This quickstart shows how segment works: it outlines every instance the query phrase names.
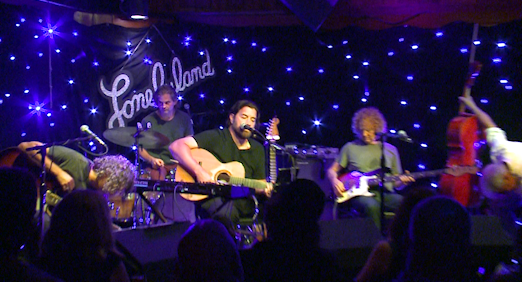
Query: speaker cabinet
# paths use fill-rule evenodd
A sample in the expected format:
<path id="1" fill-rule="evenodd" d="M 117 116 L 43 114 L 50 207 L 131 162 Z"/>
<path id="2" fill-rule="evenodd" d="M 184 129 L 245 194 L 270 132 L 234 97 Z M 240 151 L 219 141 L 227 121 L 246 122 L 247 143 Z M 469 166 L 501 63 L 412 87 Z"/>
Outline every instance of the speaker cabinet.
<path id="1" fill-rule="evenodd" d="M 306 159 L 298 159 L 297 163 L 299 171 L 298 172 L 297 178 L 302 179 L 308 179 L 313 181 L 319 185 L 328 198 L 332 193 L 331 185 L 326 176 L 326 171 L 331 165 L 335 159 L 331 158 L 308 158 Z"/>
<path id="2" fill-rule="evenodd" d="M 147 281 L 173 281 L 173 275 L 174 263 L 177 256 L 177 246 L 182 236 L 191 224 L 187 222 L 185 223 L 173 223 L 162 225 L 154 225 L 150 227 L 141 227 L 134 229 L 126 229 L 114 232 L 116 243 L 118 250 L 125 255 L 125 264 L 130 275 L 138 273 L 145 274 Z"/>

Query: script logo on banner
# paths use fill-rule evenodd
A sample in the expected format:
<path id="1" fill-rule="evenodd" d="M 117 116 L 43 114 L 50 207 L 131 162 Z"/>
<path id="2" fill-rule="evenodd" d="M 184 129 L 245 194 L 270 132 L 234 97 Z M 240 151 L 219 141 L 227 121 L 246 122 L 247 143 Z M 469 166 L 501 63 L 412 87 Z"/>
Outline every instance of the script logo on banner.
<path id="1" fill-rule="evenodd" d="M 209 52 L 205 49 L 206 61 L 200 66 L 196 66 L 189 70 L 184 70 L 181 61 L 178 57 L 174 57 L 171 62 L 172 80 L 166 81 L 166 72 L 161 62 L 155 62 L 152 66 L 150 77 L 151 83 L 145 88 L 139 90 L 135 90 L 130 87 L 136 84 L 130 72 L 124 71 L 114 75 L 114 79 L 110 83 L 106 83 L 105 77 L 101 78 L 98 85 L 100 93 L 109 100 L 111 112 L 107 121 L 107 129 L 118 127 L 123 127 L 138 115 L 149 107 L 154 106 L 153 97 L 153 93 L 162 85 L 168 83 L 179 93 L 188 91 L 192 88 L 201 83 L 206 79 L 215 75 L 215 71 L 211 64 Z"/>

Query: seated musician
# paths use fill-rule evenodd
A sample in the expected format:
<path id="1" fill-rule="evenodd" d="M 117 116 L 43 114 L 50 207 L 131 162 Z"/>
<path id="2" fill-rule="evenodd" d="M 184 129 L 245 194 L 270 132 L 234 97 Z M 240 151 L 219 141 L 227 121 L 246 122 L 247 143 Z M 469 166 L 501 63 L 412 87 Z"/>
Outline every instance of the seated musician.
<path id="1" fill-rule="evenodd" d="M 105 193 L 113 195 L 118 194 L 122 195 L 129 192 L 133 189 L 135 174 L 135 167 L 129 160 L 120 155 L 109 155 L 96 158 L 92 161 L 88 159 L 78 152 L 69 148 L 62 146 L 53 146 L 46 149 L 46 153 L 45 166 L 47 171 L 55 177 L 61 187 L 54 187 L 54 191 L 65 193 L 75 189 L 89 189 L 100 190 Z M 18 147 L 26 155 L 41 165 L 41 155 L 38 150 L 30 151 L 26 149 L 44 145 L 39 141 L 21 142 Z"/>
<path id="2" fill-rule="evenodd" d="M 176 91 L 169 85 L 166 84 L 159 87 L 153 96 L 157 109 L 153 112 L 147 115 L 142 121 L 142 126 L 166 136 L 170 140 L 165 146 L 155 149 L 151 149 L 139 148 L 139 156 L 145 161 L 145 168 L 150 174 L 151 180 L 164 180 L 167 178 L 174 178 L 171 172 L 175 171 L 177 165 L 170 154 L 168 146 L 171 142 L 183 137 L 194 135 L 192 122 L 190 116 L 186 113 L 177 109 L 179 104 Z M 165 216 L 177 221 L 195 221 L 195 213 L 194 204 L 185 200 L 174 193 L 162 196 L 155 206 L 163 207 L 161 211 Z M 148 192 L 144 195 L 154 197 L 157 192 Z"/>
<path id="3" fill-rule="evenodd" d="M 480 124 L 484 129 L 490 152 L 491 163 L 485 166 L 482 170 L 482 177 L 480 183 L 481 192 L 489 201 L 492 213 L 500 218 L 505 229 L 514 237 L 519 226 L 516 222 L 522 215 L 522 142 L 508 141 L 506 137 L 506 133 L 498 126 L 488 114 L 478 107 L 471 96 L 467 97 L 459 97 L 460 101 L 476 116 Z"/>
<path id="4" fill-rule="evenodd" d="M 47 197 L 47 206 L 51 207 L 57 204 L 65 194 L 75 189 L 91 189 L 101 191 L 109 197 L 114 196 L 123 197 L 128 193 L 134 190 L 135 166 L 126 158 L 120 155 L 108 155 L 96 158 L 92 161 L 76 151 L 63 146 L 52 146 L 46 149 L 45 167 L 47 172 L 55 177 L 57 187 L 47 187 L 53 193 Z M 43 143 L 37 141 L 21 142 L 18 147 L 21 151 L 39 166 L 41 166 L 42 157 L 39 150 L 35 150 L 27 151 L 27 149 L 43 145 Z M 49 225 L 49 216 L 45 215 L 44 220 L 44 225 L 46 229 Z"/>
<path id="5" fill-rule="evenodd" d="M 327 172 L 328 178 L 333 187 L 333 191 L 337 197 L 341 197 L 351 187 L 347 187 L 337 178 L 343 173 L 348 173 L 354 171 L 365 173 L 376 171 L 381 168 L 381 143 L 378 139 L 378 133 L 385 133 L 387 125 L 383 115 L 378 109 L 371 107 L 361 109 L 354 114 L 352 121 L 352 130 L 358 139 L 354 141 L 346 143 L 342 148 L 340 153 Z M 381 198 L 378 189 L 369 189 L 376 195 L 372 196 L 357 196 L 339 205 L 338 209 L 340 213 L 344 210 L 348 210 L 352 209 L 365 216 L 372 218 L 378 227 L 381 228 L 380 211 L 380 204 Z M 397 187 L 403 185 L 403 182 L 409 182 L 414 181 L 413 178 L 406 176 L 400 176 L 401 181 L 393 184 L 389 183 L 385 184 L 385 208 L 389 211 L 395 210 L 400 204 L 402 199 L 401 195 L 394 193 L 393 186 Z M 389 143 L 384 143 L 385 165 L 389 169 L 392 174 L 400 174 L 403 172 L 399 155 L 397 148 Z"/>
<path id="6" fill-rule="evenodd" d="M 169 147 L 174 158 L 179 161 L 180 165 L 196 178 L 197 182 L 204 183 L 215 182 L 213 176 L 201 166 L 191 153 L 192 149 L 201 148 L 210 152 L 222 163 L 237 161 L 243 165 L 245 172 L 245 178 L 255 179 L 266 183 L 265 176 L 265 158 L 264 147 L 257 141 L 251 138 L 252 132 L 246 129 L 241 129 L 241 125 L 244 124 L 254 128 L 259 118 L 259 109 L 252 101 L 242 100 L 235 103 L 230 110 L 227 122 L 228 126 L 225 130 L 218 129 L 208 130 L 192 136 L 176 140 Z M 228 201 L 220 197 L 215 197 L 199 202 L 202 211 L 201 217 L 211 217 L 220 221 L 232 232 L 241 217 L 253 216 L 255 207 L 252 199 L 237 199 Z M 258 194 L 270 196 L 272 191 L 271 186 L 267 184 L 265 190 L 257 190 Z"/>

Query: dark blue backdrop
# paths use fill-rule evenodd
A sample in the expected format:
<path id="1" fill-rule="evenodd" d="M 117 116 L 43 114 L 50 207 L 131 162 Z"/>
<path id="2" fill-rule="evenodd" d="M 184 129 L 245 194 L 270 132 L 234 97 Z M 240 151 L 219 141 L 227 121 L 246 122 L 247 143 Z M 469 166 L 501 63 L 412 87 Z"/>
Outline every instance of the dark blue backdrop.
<path id="1" fill-rule="evenodd" d="M 216 75 L 182 93 L 182 103 L 190 106 L 196 132 L 225 124 L 226 112 L 237 99 L 251 99 L 261 106 L 263 123 L 276 114 L 280 119 L 281 144 L 292 143 L 337 147 L 354 138 L 350 128 L 352 113 L 364 106 L 376 106 L 387 116 L 389 128 L 406 130 L 417 143 L 411 144 L 393 143 L 399 147 L 405 168 L 415 172 L 422 163 L 427 170 L 443 167 L 446 157 L 446 126 L 457 113 L 457 97 L 461 94 L 467 72 L 472 28 L 472 24 L 454 23 L 436 30 L 402 27 L 379 31 L 369 31 L 354 27 L 323 33 L 315 33 L 304 27 L 244 28 L 226 28 L 185 23 L 159 24 L 149 29 L 132 30 L 106 24 L 85 26 L 72 21 L 72 12 L 46 12 L 28 8 L 0 4 L 5 18 L 0 24 L 0 66 L 2 73 L 0 84 L 0 148 L 13 146 L 24 140 L 37 140 L 52 142 L 80 136 L 79 126 L 86 124 L 99 135 L 105 130 L 110 109 L 108 101 L 98 92 L 98 81 L 102 76 L 110 79 L 114 73 L 122 69 L 132 74 L 135 83 L 131 89 L 142 89 L 150 84 L 151 62 L 162 61 L 168 71 L 173 56 L 178 56 L 187 69 L 203 64 L 201 51 L 208 50 Z M 480 27 L 476 59 L 485 64 L 471 93 L 508 133 L 508 138 L 522 140 L 520 71 L 522 43 L 519 34 L 522 22 L 518 21 L 493 27 Z M 133 158 L 132 150 L 111 144 L 110 150 Z M 49 97 L 49 55 L 52 68 L 52 109 Z M 150 39 L 149 43 L 143 41 L 130 58 L 124 51 L 134 49 L 142 39 Z M 52 38 L 45 36 L 48 28 L 57 25 Z M 44 103 L 41 114 L 34 110 L 35 102 Z M 143 112 L 127 125 L 133 125 L 147 112 Z M 499 42 L 507 43 L 505 48 L 497 47 Z M 319 126 L 314 125 L 314 120 L 321 121 Z"/>

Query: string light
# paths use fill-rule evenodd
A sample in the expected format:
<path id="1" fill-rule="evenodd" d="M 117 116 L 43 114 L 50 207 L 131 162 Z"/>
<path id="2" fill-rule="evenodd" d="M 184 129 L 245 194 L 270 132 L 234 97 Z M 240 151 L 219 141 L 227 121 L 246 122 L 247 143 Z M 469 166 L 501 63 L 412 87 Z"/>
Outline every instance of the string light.
<path id="1" fill-rule="evenodd" d="M 243 36 L 239 37 L 237 33 L 233 30 L 227 30 L 227 33 L 235 32 L 233 34 L 229 34 L 226 36 L 221 35 L 217 40 L 218 45 L 206 38 L 207 41 L 199 40 L 194 41 L 192 36 L 186 36 L 176 37 L 176 39 L 169 39 L 175 43 L 170 45 L 175 47 L 171 51 L 179 57 L 183 63 L 183 71 L 188 71 L 190 74 L 190 70 L 195 64 L 183 56 L 188 53 L 191 59 L 201 60 L 205 60 L 205 55 L 210 56 L 205 50 L 206 48 L 216 55 L 211 56 L 213 59 L 218 58 L 218 60 L 214 60 L 219 63 L 215 65 L 213 60 L 212 67 L 215 67 L 218 74 L 226 72 L 230 74 L 234 73 L 234 79 L 240 81 L 239 88 L 237 85 L 231 88 L 237 90 L 231 91 L 235 95 L 241 94 L 250 97 L 261 100 L 264 99 L 281 99 L 278 101 L 274 100 L 274 104 L 280 108 L 286 105 L 285 111 L 287 111 L 288 115 L 295 115 L 296 109 L 300 109 L 303 107 L 312 105 L 318 109 L 324 111 L 326 108 L 326 112 L 339 111 L 333 115 L 344 116 L 346 110 L 349 113 L 364 105 L 355 103 L 354 105 L 344 106 L 349 99 L 353 99 L 354 94 L 356 98 L 361 92 L 361 88 L 364 88 L 363 97 L 359 100 L 363 103 L 368 103 L 370 92 L 368 89 L 371 87 L 372 91 L 372 96 L 376 98 L 372 100 L 370 106 L 382 107 L 382 95 L 389 95 L 376 84 L 381 82 L 374 79 L 377 74 L 377 66 L 379 70 L 385 70 L 391 66 L 396 67 L 397 73 L 392 74 L 390 78 L 394 76 L 400 81 L 406 77 L 406 81 L 413 81 L 415 77 L 415 83 L 410 85 L 415 85 L 415 87 L 425 87 L 420 83 L 426 83 L 421 79 L 419 79 L 417 70 L 415 61 L 411 68 L 400 69 L 402 62 L 410 62 L 409 54 L 411 56 L 414 52 L 401 52 L 402 50 L 398 49 L 396 36 L 392 37 L 386 42 L 382 41 L 383 45 L 374 47 L 380 52 L 374 53 L 359 49 L 356 41 L 351 41 L 352 36 L 349 39 L 353 46 L 340 46 L 339 41 L 344 45 L 348 45 L 348 40 L 336 39 L 334 37 L 332 42 L 337 42 L 334 44 L 325 44 L 321 43 L 321 49 L 314 48 L 320 52 L 323 52 L 322 57 L 314 57 L 309 61 L 296 60 L 295 58 L 301 54 L 294 51 L 296 57 L 288 56 L 289 60 L 286 61 L 282 58 L 274 58 L 273 55 L 283 55 L 281 46 L 276 42 L 269 46 L 271 53 L 263 56 L 258 52 L 248 52 L 248 61 L 244 51 L 247 49 L 253 50 L 253 48 L 261 47 L 264 39 L 257 37 L 255 41 L 249 38 Z M 104 67 L 111 64 L 100 57 L 100 62 L 93 56 L 96 52 L 82 56 L 77 56 L 71 55 L 70 50 L 76 49 L 77 43 L 67 45 L 62 42 L 55 42 L 60 44 L 54 44 L 50 51 L 52 54 L 41 52 L 31 48 L 17 47 L 19 49 L 7 50 L 7 54 L 4 58 L 4 61 L 18 69 L 33 70 L 29 72 L 24 72 L 29 78 L 36 71 L 41 69 L 43 62 L 45 67 L 46 61 L 34 60 L 35 56 L 35 53 L 40 57 L 52 56 L 53 58 L 58 57 L 54 54 L 62 54 L 67 57 L 62 58 L 66 61 L 70 58 L 73 57 L 70 61 L 74 66 L 69 65 L 69 69 L 81 68 L 87 66 L 92 62 L 92 67 L 98 67 L 102 62 Z M 74 109 L 77 103 L 70 102 L 78 99 L 87 105 L 91 100 L 88 98 L 79 98 L 83 94 L 78 94 L 75 92 L 84 89 L 85 83 L 90 82 L 82 76 L 80 79 L 73 71 L 73 75 L 70 73 L 57 79 L 63 83 L 58 83 L 58 85 L 54 85 L 56 88 L 69 89 L 62 95 L 71 100 L 60 101 L 58 105 L 59 109 L 63 111 L 68 110 L 68 104 L 71 108 L 71 111 L 64 112 L 60 112 L 58 116 L 60 117 L 78 112 L 78 110 Z M 157 54 L 153 53 L 151 47 L 143 44 L 131 49 L 123 49 L 132 46 L 131 40 L 120 42 L 120 55 L 123 59 L 124 56 L 131 56 L 139 54 L 138 63 L 143 57 L 143 63 L 140 67 L 147 67 L 149 69 L 153 69 L 147 66 L 153 64 L 152 57 L 158 62 Z M 183 100 L 186 98 L 188 103 L 192 99 L 205 99 L 207 94 L 210 99 L 207 101 L 201 101 L 199 107 L 207 107 L 208 102 L 212 100 L 216 108 L 216 104 L 225 105 L 225 101 L 229 99 L 232 96 L 222 96 L 225 98 L 218 100 L 215 94 L 208 93 L 206 94 L 202 92 L 201 88 L 187 88 L 181 92 L 188 96 L 179 95 L 177 100 Z M 490 66 L 495 64 L 495 71 L 498 73 L 509 73 L 506 68 L 510 67 L 511 57 L 513 55 L 506 52 L 501 54 L 502 50 L 497 50 L 495 54 L 485 58 L 486 62 L 489 62 Z M 459 45 L 450 45 L 450 39 L 455 38 L 451 36 L 446 36 L 446 34 L 451 35 L 451 25 L 444 31 L 425 31 L 424 34 L 428 34 L 427 38 L 432 37 L 431 41 L 434 40 L 433 36 L 439 38 L 444 36 L 445 38 L 444 44 L 448 43 L 448 46 L 452 46 L 451 52 L 455 55 L 460 53 L 464 54 L 469 52 L 467 48 L 459 48 Z M 411 95 L 418 95 L 415 93 L 406 92 L 397 95 L 403 96 L 405 99 L 400 100 L 400 106 L 407 106 L 409 101 L 412 105 L 409 107 L 404 107 L 404 109 L 409 110 L 414 108 L 419 109 L 424 109 L 428 106 L 431 111 L 436 111 L 438 107 L 434 106 L 426 105 L 427 101 L 423 101 L 422 99 L 411 99 Z M 265 75 L 261 72 L 265 66 L 274 70 L 274 76 L 270 76 L 260 77 L 259 81 L 253 81 L 248 72 L 238 71 L 246 68 L 244 64 L 249 63 L 250 60 L 259 66 L 259 75 Z M 430 42 L 416 41 L 418 38 L 412 36 L 416 33 L 407 33 L 408 41 L 405 41 L 405 37 L 401 37 L 397 40 L 400 42 L 408 42 L 400 46 L 403 48 L 415 50 L 419 49 L 419 46 L 423 46 L 422 54 L 427 53 L 429 48 L 435 48 L 426 43 Z M 294 130 L 298 130 L 304 127 L 310 129 L 310 121 L 312 121 L 314 127 L 325 126 L 325 133 L 327 128 L 333 128 L 333 121 L 326 119 L 321 120 L 308 118 L 303 120 L 304 125 L 296 122 Z M 320 74 L 324 74 L 318 81 L 313 79 L 317 79 L 318 75 L 309 78 L 309 83 L 313 83 L 317 84 L 324 83 L 324 85 L 317 85 L 323 87 L 325 91 L 319 88 L 319 92 L 313 87 L 307 88 L 309 84 L 303 83 L 302 88 L 289 88 L 295 86 L 294 84 L 304 82 L 302 77 L 305 72 L 308 74 L 315 71 Z M 34 34 L 39 33 L 39 29 L 28 33 L 29 38 L 41 39 L 45 36 L 51 37 L 59 34 L 57 27 L 48 25 L 43 34 Z M 12 91 L 9 93 L 4 93 L 5 98 L 1 100 L 5 109 L 7 104 L 13 103 L 20 95 L 20 89 L 7 89 L 4 91 Z M 31 94 L 23 97 L 24 99 L 28 99 L 34 96 L 45 95 L 45 91 L 42 91 L 30 83 L 24 84 L 21 85 L 27 85 L 23 91 L 24 94 L 29 94 L 31 88 Z M 511 81 L 505 78 L 497 78 L 492 81 L 507 90 L 512 90 L 514 85 L 518 85 L 514 78 L 511 78 Z M 329 93 L 330 89 L 327 83 L 331 83 L 330 79 L 337 77 L 344 80 L 338 84 L 339 96 L 336 97 Z M 505 42 L 493 42 L 489 39 L 483 38 L 484 42 L 478 40 L 472 43 L 476 45 L 492 46 L 494 45 L 498 48 L 506 48 L 507 46 Z M 31 105 L 29 110 L 42 113 L 46 110 L 45 115 L 49 118 L 47 121 L 52 120 L 55 116 L 41 105 Z M 322 139 L 318 139 L 317 130 L 315 130 L 308 132 L 304 129 L 301 130 L 302 135 L 311 135 L 305 138 L 312 142 L 321 142 Z M 416 129 L 422 128 L 419 122 L 412 122 L 413 117 L 409 117 L 407 112 L 405 118 L 406 126 L 412 126 Z M 369 61 L 372 61 L 372 67 L 376 68 L 375 73 L 371 75 L 361 71 L 361 65 L 366 68 L 370 65 Z M 89 115 L 99 114 L 100 105 L 89 105 Z M 277 76 L 285 72 L 290 74 L 282 77 L 286 78 L 288 83 L 283 84 L 281 81 L 276 81 Z M 168 61 L 163 58 L 158 58 L 165 69 L 170 71 L 170 66 Z M 189 47 L 191 44 L 197 48 L 191 49 L 187 49 L 189 52 L 184 53 L 186 48 L 181 48 L 180 44 L 174 44 L 182 40 L 182 45 Z M 84 30 L 71 30 L 70 28 L 67 35 L 76 37 L 79 36 L 78 32 Z M 137 95 L 137 93 L 145 93 L 144 91 L 137 89 L 131 89 L 135 92 L 130 92 L 130 95 Z M 427 149 L 426 152 L 433 153 L 428 148 L 427 143 L 421 143 L 419 147 Z M 8 24 L 9 28 L 14 29 L 14 26 L 20 26 L 19 23 L 9 22 Z M 485 98 L 481 98 L 479 101 L 483 104 L 488 104 L 489 100 Z M 264 46 L 258 49 L 265 53 L 268 49 L 268 46 Z M 334 65 L 338 62 L 330 58 L 338 58 L 338 61 L 343 62 L 343 65 Z M 151 44 L 152 40 L 148 37 L 143 40 L 148 44 Z M 384 60 L 380 57 L 385 56 L 394 57 L 393 59 Z M 268 90 L 266 92 L 262 91 L 259 93 L 253 90 L 263 89 L 264 87 Z M 89 71 L 98 75 L 97 70 L 89 68 Z M 62 88 L 67 85 L 64 81 L 68 81 L 68 85 L 74 85 L 74 87 L 70 87 Z M 182 77 L 181 80 L 189 80 L 193 77 Z M 25 22 L 25 18 L 19 18 L 20 24 Z M 336 49 L 335 53 L 327 51 L 325 49 Z M 275 91 L 274 87 L 278 87 L 277 95 L 272 95 Z M 302 104 L 295 101 L 304 101 L 306 96 L 307 102 Z M 91 99 L 93 104 L 98 103 L 98 99 Z M 58 89 L 58 99 L 62 98 L 60 91 L 62 91 Z M 421 134 L 425 131 L 419 129 L 416 133 Z M 29 28 L 30 24 L 23 26 L 24 30 Z M 223 64 L 223 58 L 226 58 L 226 62 L 235 62 Z M 378 58 L 372 57 L 373 54 L 380 54 Z M 240 38 L 241 44 L 236 40 L 232 37 Z M 351 81 L 350 76 L 355 80 L 360 80 L 360 82 Z M 393 102 L 393 107 L 397 108 L 397 102 Z M 55 122 L 50 122 L 49 126 L 55 126 Z M 267 60 L 271 60 L 268 66 L 264 60 Z M 331 100 L 335 100 L 339 103 L 332 104 Z M 143 46 L 149 49 L 141 50 L 137 48 L 143 48 Z M 339 104 L 343 103 L 342 112 Z M 422 55 L 418 53 L 414 56 L 419 57 Z M 86 60 L 81 60 L 79 59 L 86 56 Z M 136 45 L 138 41 L 132 37 Z M 304 111 L 306 112 L 303 114 L 311 114 L 311 112 Z M 238 45 L 233 47 L 227 44 Z M 197 84 L 197 87 L 201 87 L 202 84 Z M 503 61 L 510 63 L 501 64 Z M 245 72 L 246 79 L 242 76 Z M 186 31 L 180 34 L 188 34 Z M 151 32 L 148 36 L 154 36 Z M 60 72 L 56 72 L 56 75 L 60 75 Z M 267 42 L 273 42 L 275 41 L 267 40 Z M 317 64 L 323 65 L 319 68 Z M 516 46 L 509 46 L 514 49 Z M 349 62 L 344 60 L 350 60 L 355 59 Z M 347 85 L 342 84 L 347 81 Z M 193 108 L 198 108 L 195 104 Z M 437 40 L 439 45 L 441 41 Z M 410 44 L 414 42 L 419 44 Z M 84 109 L 84 115 L 87 114 Z M 487 54 L 483 54 L 483 56 L 487 56 Z M 322 61 L 316 59 L 321 58 Z M 364 57 L 364 61 L 360 59 Z M 27 62 L 31 62 L 30 66 Z M 350 63 L 354 61 L 354 65 Z M 241 85 L 249 85 L 245 86 L 241 87 Z M 99 99 L 104 103 L 103 99 Z M 344 58 L 339 57 L 344 55 Z M 63 32 L 62 28 L 59 30 Z M 329 71 L 325 72 L 327 68 Z M 134 86 L 135 81 L 132 82 Z M 418 104 L 421 102 L 425 104 Z M 457 44 L 463 44 L 461 42 Z M 11 53 L 8 51 L 14 51 Z M 415 163 L 412 165 L 415 167 Z M 509 40 L 509 38 L 504 39 Z M 344 48 L 340 50 L 339 48 Z M 294 64 L 293 66 L 289 64 Z M 423 127 L 428 127 L 423 125 Z"/>

